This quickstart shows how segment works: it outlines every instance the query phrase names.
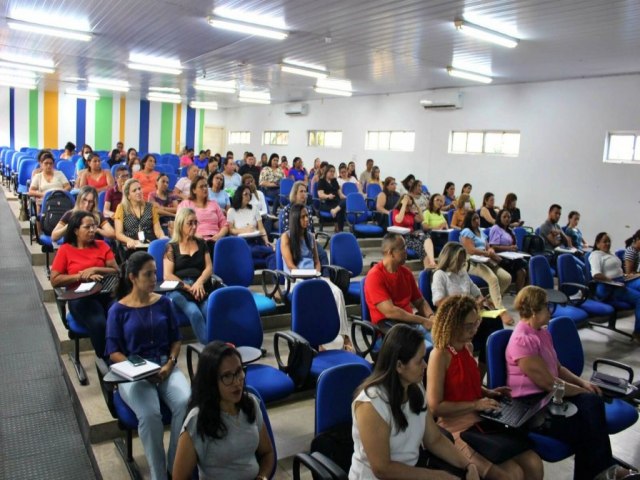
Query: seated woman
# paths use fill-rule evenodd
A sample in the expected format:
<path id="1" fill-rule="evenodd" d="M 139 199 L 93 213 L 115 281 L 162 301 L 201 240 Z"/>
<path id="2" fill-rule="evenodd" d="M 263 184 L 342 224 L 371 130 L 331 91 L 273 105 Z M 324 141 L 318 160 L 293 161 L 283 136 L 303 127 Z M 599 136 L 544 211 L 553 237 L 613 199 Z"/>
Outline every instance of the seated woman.
<path id="1" fill-rule="evenodd" d="M 393 225 L 408 228 L 412 232 L 408 235 L 404 236 L 407 248 L 413 249 L 422 261 L 425 269 L 436 267 L 435 263 L 434 246 L 429 234 L 415 228 L 418 215 L 418 210 L 411 195 L 405 193 L 391 213 Z"/>
<path id="2" fill-rule="evenodd" d="M 89 159 L 86 163 L 87 167 L 78 177 L 75 187 L 80 188 L 86 185 L 94 187 L 98 193 L 105 191 L 112 187 L 114 184 L 114 179 L 110 171 L 101 167 L 102 162 L 98 154 L 90 153 Z"/>
<path id="3" fill-rule="evenodd" d="M 376 212 L 378 216 L 378 221 L 379 225 L 386 229 L 389 225 L 389 216 L 394 208 L 400 200 L 400 195 L 396 190 L 398 185 L 394 177 L 386 177 L 383 184 L 383 188 L 376 198 Z"/>
<path id="4" fill-rule="evenodd" d="M 156 160 L 154 156 L 150 154 L 146 154 L 139 163 L 141 168 L 138 172 L 133 174 L 133 178 L 139 180 L 143 193 L 143 197 L 145 201 L 149 199 L 149 195 L 156 190 L 156 185 L 159 172 L 154 170 L 156 164 Z"/>
<path id="5" fill-rule="evenodd" d="M 598 387 L 578 377 L 559 363 L 551 335 L 546 327 L 550 319 L 546 292 L 539 287 L 527 286 L 517 294 L 514 305 L 520 315 L 520 320 L 509 340 L 506 350 L 507 376 L 507 383 L 514 398 L 525 397 L 552 391 L 557 382 L 564 382 L 564 396 L 578 407 L 577 413 L 570 417 L 548 416 L 539 433 L 556 438 L 570 445 L 575 454 L 574 480 L 592 479 L 601 472 L 614 464 L 609 437 L 607 433 L 604 404 Z M 616 478 L 622 478 L 626 472 L 616 472 Z"/>
<path id="6" fill-rule="evenodd" d="M 490 297 L 493 304 L 497 309 L 503 309 L 502 295 L 510 286 L 512 279 L 508 272 L 500 267 L 501 259 L 492 248 L 489 247 L 486 235 L 480 228 L 480 216 L 474 211 L 469 211 L 466 216 L 460 236 L 460 241 L 469 256 L 473 255 L 486 258 L 486 262 L 472 261 L 469 270 L 469 274 L 478 276 L 488 283 Z M 508 326 L 513 325 L 514 321 L 506 309 L 501 316 L 503 323 Z"/>
<path id="7" fill-rule="evenodd" d="M 299 157 L 295 157 L 293 160 L 293 166 L 289 171 L 288 178 L 289 178 L 295 181 L 301 181 L 307 184 L 308 182 L 308 175 L 306 170 L 303 166 L 303 160 Z"/>
<path id="8" fill-rule="evenodd" d="M 471 280 L 467 271 L 467 262 L 466 253 L 463 246 L 456 242 L 448 242 L 441 251 L 438 261 L 438 265 L 433 277 L 431 288 L 432 292 L 432 301 L 436 307 L 440 307 L 447 298 L 456 295 L 465 295 L 474 298 L 479 309 L 485 307 L 491 309 L 496 308 L 484 298 L 479 289 Z M 502 324 L 499 318 L 484 318 L 479 325 L 473 340 L 474 351 L 478 354 L 479 367 L 483 375 L 486 371 L 486 345 L 488 337 L 495 331 L 502 329 Z"/>
<path id="9" fill-rule="evenodd" d="M 336 221 L 335 232 L 341 232 L 344 227 L 346 207 L 346 197 L 343 195 L 342 190 L 335 177 L 335 167 L 332 165 L 328 165 L 325 172 L 324 177 L 319 180 L 318 185 L 318 196 L 321 201 L 320 208 L 323 211 L 328 211 Z"/>
<path id="10" fill-rule="evenodd" d="M 114 217 L 116 238 L 126 250 L 122 255 L 126 257 L 137 248 L 141 248 L 141 244 L 149 243 L 158 238 L 166 238 L 160 224 L 157 206 L 143 200 L 143 193 L 139 182 L 135 179 L 128 179 L 124 185 L 122 201 L 116 210 Z"/>
<path id="11" fill-rule="evenodd" d="M 122 200 L 124 184 L 130 177 L 129 169 L 124 164 L 115 169 L 115 185 L 106 191 L 104 205 L 103 213 L 105 217 L 111 219 L 115 215 L 115 211 Z"/>
<path id="12" fill-rule="evenodd" d="M 462 229 L 467 212 L 474 210 L 470 202 L 471 197 L 467 194 L 462 193 L 458 198 L 456 202 L 456 208 L 452 216 L 451 221 L 451 228 Z"/>
<path id="13" fill-rule="evenodd" d="M 622 263 L 619 258 L 610 252 L 611 240 L 609 236 L 606 232 L 601 232 L 596 235 L 594 245 L 594 249 L 589 258 L 589 262 L 593 279 L 598 282 L 619 282 L 620 286 L 614 286 L 607 283 L 598 283 L 596 287 L 596 297 L 600 300 L 604 301 L 613 298 L 622 300 L 631 304 L 635 310 L 635 322 L 633 332 L 633 340 L 640 343 L 640 278 L 633 278 L 634 275 L 625 275 L 622 269 Z M 627 281 L 625 283 L 625 277 L 632 277 Z"/>
<path id="14" fill-rule="evenodd" d="M 483 198 L 483 204 L 479 212 L 480 216 L 480 228 L 489 228 L 496 224 L 497 214 L 495 207 L 494 208 L 495 198 L 492 192 L 486 192 Z"/>
<path id="15" fill-rule="evenodd" d="M 127 165 L 127 166 L 131 175 L 132 176 L 139 172 L 141 169 L 141 165 L 139 157 L 137 155 L 137 151 L 136 153 L 135 150 L 128 156 Z"/>
<path id="16" fill-rule="evenodd" d="M 544 472 L 542 461 L 536 453 L 531 450 L 527 450 L 497 465 L 476 451 L 461 438 L 461 434 L 482 421 L 479 412 L 500 409 L 499 398 L 510 398 L 510 390 L 506 387 L 501 387 L 491 390 L 482 386 L 481 375 L 473 355 L 472 341 L 481 322 L 476 303 L 473 298 L 463 295 L 455 295 L 448 298 L 442 303 L 437 312 L 433 330 L 434 348 L 429 357 L 427 377 L 427 401 L 431 413 L 438 418 L 438 424 L 454 436 L 456 446 L 464 457 L 476 466 L 480 478 L 492 480 L 542 480 Z M 518 441 L 519 434 L 514 429 L 512 433 L 514 442 Z M 477 432 L 483 432 L 481 427 Z"/>
<path id="17" fill-rule="evenodd" d="M 415 177 L 413 174 L 409 174 L 403 179 L 397 187 L 398 193 L 401 195 L 408 194 L 412 186 L 415 181 Z"/>
<path id="18" fill-rule="evenodd" d="M 117 300 L 109 310 L 107 321 L 106 352 L 112 363 L 125 361 L 132 354 L 161 365 L 159 373 L 140 381 L 120 383 L 117 388 L 123 400 L 134 412 L 139 422 L 138 431 L 150 469 L 152 479 L 167 479 L 167 471 L 172 471 L 178 438 L 185 416 L 190 393 L 190 387 L 184 375 L 176 366 L 181 346 L 181 339 L 171 299 L 153 292 L 156 285 L 156 267 L 153 257 L 145 252 L 136 252 L 128 259 L 116 293 Z M 164 432 L 160 407 L 160 400 L 171 410 L 171 429 L 168 455 L 165 455 L 163 440 Z"/>
<path id="19" fill-rule="evenodd" d="M 418 213 L 419 217 L 422 217 L 424 213 L 429 207 L 429 203 L 430 197 L 422 191 L 422 182 L 419 180 L 415 180 L 410 189 L 409 193 L 413 199 L 419 211 Z"/>
<path id="20" fill-rule="evenodd" d="M 524 220 L 521 220 L 521 216 L 519 208 L 517 208 L 517 197 L 515 193 L 508 193 L 505 198 L 503 209 L 508 210 L 511 215 L 511 227 L 513 228 L 524 225 Z"/>
<path id="21" fill-rule="evenodd" d="M 75 155 L 75 153 L 76 145 L 70 141 L 65 144 L 64 151 L 60 154 L 60 159 L 69 160 Z"/>
<path id="22" fill-rule="evenodd" d="M 633 235 L 633 236 L 625 240 L 624 265 L 624 271 L 625 275 L 632 275 L 638 273 L 640 269 L 640 230 L 637 230 Z"/>
<path id="23" fill-rule="evenodd" d="M 92 153 L 93 155 L 93 150 L 91 146 L 85 143 L 80 150 L 80 157 L 76 163 L 76 170 L 78 178 L 83 171 L 83 170 L 87 168 L 87 163 L 89 160 Z"/>
<path id="24" fill-rule="evenodd" d="M 475 209 L 475 202 L 472 196 L 471 197 L 472 188 L 472 184 L 466 182 L 463 186 L 461 191 L 461 195 L 465 194 L 469 196 L 470 209 L 476 210 Z"/>
<path id="25" fill-rule="evenodd" d="M 115 165 L 120 164 L 122 161 L 122 152 L 118 149 L 113 149 L 110 154 L 110 156 L 108 162 L 109 166 L 112 167 Z"/>
<path id="26" fill-rule="evenodd" d="M 273 201 L 273 213 L 277 212 L 279 189 L 280 181 L 284 178 L 284 174 L 281 168 L 279 168 L 279 158 L 278 154 L 274 153 L 269 158 L 268 166 L 263 166 L 259 178 L 259 187 L 264 192 L 265 196 Z"/>
<path id="27" fill-rule="evenodd" d="M 372 374 L 357 388 L 352 406 L 354 451 L 349 475 L 350 479 L 396 478 L 417 479 L 440 478 L 460 478 L 441 471 L 427 470 L 428 455 L 432 454 L 452 466 L 464 471 L 463 478 L 470 480 L 480 479 L 476 466 L 463 456 L 440 431 L 434 422 L 433 415 L 427 408 L 424 389 L 426 348 L 422 334 L 416 329 L 404 324 L 398 324 L 391 328 L 385 337 Z"/>
<path id="28" fill-rule="evenodd" d="M 357 179 L 349 175 L 346 163 L 341 163 L 338 168 L 339 173 L 339 177 L 337 179 L 338 184 L 342 190 L 342 186 L 346 183 L 352 183 L 357 186 L 358 191 L 362 191 L 360 185 Z"/>
<path id="29" fill-rule="evenodd" d="M 189 208 L 182 208 L 176 216 L 172 239 L 166 246 L 163 262 L 164 280 L 182 281 L 181 288 L 167 294 L 190 321 L 193 330 L 199 342 L 203 344 L 207 344 L 206 325 L 208 296 L 212 290 L 211 276 L 212 272 L 212 263 L 206 243 L 202 238 L 196 237 L 198 222 L 195 211 Z"/>
<path id="30" fill-rule="evenodd" d="M 109 222 L 97 209 L 97 201 L 98 195 L 94 187 L 88 186 L 83 186 L 77 194 L 75 205 L 73 209 L 66 212 L 61 218 L 51 234 L 52 240 L 58 242 L 66 233 L 69 220 L 73 214 L 79 211 L 84 211 L 93 214 L 96 225 L 96 230 L 95 234 L 99 236 L 99 239 L 111 238 L 115 238 L 115 232 Z"/>
<path id="31" fill-rule="evenodd" d="M 589 245 L 584 238 L 582 233 L 578 227 L 580 219 L 580 213 L 576 211 L 571 211 L 568 216 L 568 222 L 565 228 L 565 233 L 571 240 L 573 246 L 579 250 L 582 251 L 589 248 Z"/>
<path id="32" fill-rule="evenodd" d="M 77 211 L 71 215 L 66 226 L 65 243 L 58 249 L 51 267 L 51 284 L 53 288 L 63 287 L 74 289 L 82 282 L 100 281 L 105 275 L 113 275 L 118 274 L 118 267 L 111 249 L 105 242 L 95 239 L 97 225 L 93 214 L 86 211 Z M 87 329 L 95 352 L 98 357 L 103 357 L 105 353 L 105 333 L 107 312 L 112 301 L 110 294 L 98 294 L 68 301 L 69 309 L 75 320 Z"/>
<path id="33" fill-rule="evenodd" d="M 455 194 L 455 184 L 450 181 L 448 183 L 447 181 L 443 190 L 444 204 L 441 211 L 448 211 L 455 208 L 456 197 Z"/>
<path id="34" fill-rule="evenodd" d="M 379 167 L 374 165 L 374 166 L 371 171 L 371 176 L 367 183 L 367 186 L 373 184 L 378 185 L 382 188 L 383 184 L 380 178 L 380 171 Z"/>
<path id="35" fill-rule="evenodd" d="M 232 235 L 240 235 L 244 236 L 251 248 L 254 266 L 264 268 L 267 257 L 273 254 L 273 248 L 269 241 L 267 233 L 264 227 L 260 213 L 257 207 L 251 204 L 251 189 L 246 186 L 241 186 L 236 190 L 232 199 L 232 207 L 229 209 L 227 218 L 229 226 L 229 233 Z"/>
<path id="36" fill-rule="evenodd" d="M 268 214 L 268 209 L 264 193 L 256 188 L 256 184 L 253 175 L 247 173 L 242 176 L 242 184 L 247 187 L 251 190 L 251 196 L 250 205 L 257 207 L 260 214 L 264 220 L 266 215 Z"/>
<path id="37" fill-rule="evenodd" d="M 304 204 L 297 203 L 290 207 L 289 229 L 283 232 L 280 241 L 280 251 L 282 255 L 284 271 L 289 274 L 294 269 L 314 269 L 319 272 L 323 271 L 318 254 L 317 243 L 313 235 L 308 229 L 311 222 L 309 214 Z M 326 278 L 321 277 L 330 285 L 336 304 L 340 318 L 340 334 L 344 337 L 344 349 L 352 350 L 352 345 L 349 336 L 349 323 L 343 293 L 340 289 Z"/>
<path id="38" fill-rule="evenodd" d="M 189 403 L 189 410 L 180 435 L 172 475 L 173 480 L 190 480 L 197 464 L 200 479 L 231 478 L 242 480 L 264 480 L 268 478 L 276 461 L 269 435 L 261 411 L 258 398 L 244 390 L 244 373 L 241 356 L 232 345 L 217 340 L 207 345 L 199 357 L 197 372 L 192 384 L 192 394 Z"/>
<path id="39" fill-rule="evenodd" d="M 54 157 L 50 152 L 46 152 L 41 155 L 41 159 L 42 171 L 33 176 L 29 190 L 28 195 L 35 198 L 38 212 L 44 196 L 49 190 L 63 190 L 70 191 L 71 187 L 69 181 L 62 172 L 55 169 L 54 164 Z"/>
<path id="40" fill-rule="evenodd" d="M 224 188 L 225 184 L 224 175 L 220 172 L 215 172 L 217 173 L 210 174 L 207 180 L 207 185 L 209 186 L 208 197 L 209 201 L 215 201 L 224 212 L 228 211 L 231 205 L 231 200 L 229 195 Z"/>
<path id="41" fill-rule="evenodd" d="M 187 175 L 178 179 L 173 190 L 173 194 L 177 196 L 181 199 L 187 199 L 189 196 L 191 183 L 195 177 L 199 175 L 199 170 L 197 166 L 192 165 L 187 168 Z"/>
<path id="42" fill-rule="evenodd" d="M 501 210 L 497 215 L 496 224 L 490 229 L 489 236 L 489 244 L 497 253 L 504 252 L 518 252 L 515 235 L 511 227 L 511 218 L 510 213 L 506 210 Z M 523 259 L 507 259 L 501 257 L 501 267 L 507 271 L 515 281 L 517 291 L 519 291 L 526 285 L 527 279 L 527 262 Z"/>
<path id="43" fill-rule="evenodd" d="M 423 215 L 422 228 L 426 231 L 447 229 L 449 227 L 446 219 L 442 213 L 443 203 L 443 198 L 440 194 L 435 194 L 430 197 L 428 209 L 424 211 Z"/>
<path id="44" fill-rule="evenodd" d="M 209 200 L 208 193 L 207 182 L 204 177 L 196 176 L 191 184 L 189 199 L 182 201 L 178 206 L 178 212 L 183 208 L 190 208 L 195 211 L 198 222 L 196 235 L 206 240 L 212 251 L 217 240 L 224 237 L 229 233 L 228 222 L 223 212 L 217 202 Z"/>
<path id="45" fill-rule="evenodd" d="M 164 173 L 160 173 L 157 178 L 156 185 L 156 190 L 149 195 L 148 199 L 149 203 L 155 204 L 160 218 L 160 224 L 165 234 L 172 235 L 173 228 L 173 224 L 180 198 L 169 192 L 169 179 L 168 175 Z"/>

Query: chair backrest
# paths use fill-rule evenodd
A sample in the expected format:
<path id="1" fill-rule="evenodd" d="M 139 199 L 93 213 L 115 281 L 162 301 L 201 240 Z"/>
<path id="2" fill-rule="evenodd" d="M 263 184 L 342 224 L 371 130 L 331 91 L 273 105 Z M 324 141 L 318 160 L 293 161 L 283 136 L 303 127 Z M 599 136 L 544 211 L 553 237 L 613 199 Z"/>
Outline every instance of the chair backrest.
<path id="1" fill-rule="evenodd" d="M 30 180 L 33 170 L 37 167 L 38 163 L 36 160 L 24 160 L 20 165 L 18 176 L 18 185 L 26 186 L 28 180 Z"/>
<path id="2" fill-rule="evenodd" d="M 345 424 L 352 424 L 351 406 L 354 392 L 359 385 L 370 375 L 371 369 L 362 364 L 345 364 L 330 368 L 321 373 L 317 380 L 315 410 L 315 432 L 316 436 L 334 427 Z"/>
<path id="3" fill-rule="evenodd" d="M 554 280 L 549 262 L 545 256 L 541 255 L 531 256 L 529 263 L 529 276 L 531 285 L 534 285 L 544 289 L 554 289 Z"/>
<path id="4" fill-rule="evenodd" d="M 516 239 L 516 244 L 519 251 L 523 251 L 523 243 L 524 237 L 528 234 L 527 230 L 523 227 L 518 226 L 513 229 L 514 235 Z"/>
<path id="5" fill-rule="evenodd" d="M 294 180 L 293 180 L 289 178 L 284 178 L 280 181 L 279 186 L 279 191 L 280 195 L 286 197 L 287 202 L 288 202 L 288 198 L 294 183 Z"/>
<path id="6" fill-rule="evenodd" d="M 491 334 L 487 340 L 487 350 L 486 357 L 487 361 L 488 385 L 491 389 L 506 385 L 507 379 L 507 370 L 505 354 L 508 343 L 513 331 L 508 329 L 501 329 Z"/>
<path id="7" fill-rule="evenodd" d="M 216 242 L 214 250 L 213 263 L 213 269 L 214 273 L 221 278 L 226 285 L 233 286 L 241 286 L 248 287 L 253 282 L 254 270 L 253 261 L 250 247 L 243 238 L 235 237 L 224 237 Z"/>
<path id="8" fill-rule="evenodd" d="M 163 262 L 164 254 L 166 246 L 169 242 L 169 238 L 163 238 L 154 240 L 150 243 L 148 249 L 148 253 L 153 256 L 156 264 L 156 276 L 158 284 L 162 283 L 164 280 Z"/>
<path id="9" fill-rule="evenodd" d="M 356 238 L 352 233 L 346 232 L 341 232 L 332 236 L 330 242 L 330 256 L 331 264 L 339 266 L 346 269 L 350 272 L 352 277 L 358 276 L 362 273 L 363 267 L 362 253 Z"/>
<path id="10" fill-rule="evenodd" d="M 103 214 L 105 200 L 106 196 L 106 191 L 103 191 L 98 194 L 98 202 L 97 207 L 99 212 Z"/>
<path id="11" fill-rule="evenodd" d="M 279 237 L 276 241 L 275 251 L 276 261 L 276 269 L 279 270 L 284 270 L 284 262 L 281 251 L 281 240 Z"/>
<path id="12" fill-rule="evenodd" d="M 350 182 L 346 182 L 341 186 L 343 195 L 348 196 L 353 193 L 359 193 L 358 188 L 358 186 L 354 183 Z"/>
<path id="13" fill-rule="evenodd" d="M 368 216 L 366 213 L 368 211 L 364 197 L 358 191 L 346 194 L 346 206 L 347 220 L 351 225 L 355 224 L 366 223 L 368 220 Z M 359 212 L 357 214 L 353 212 Z"/>
<path id="14" fill-rule="evenodd" d="M 457 242 L 459 243 L 460 238 L 460 234 L 461 230 L 457 229 L 452 229 L 449 233 L 448 237 L 448 241 L 451 242 Z"/>
<path id="15" fill-rule="evenodd" d="M 75 179 L 76 174 L 75 163 L 70 161 L 64 161 L 59 163 L 58 170 L 60 170 L 70 182 Z"/>
<path id="16" fill-rule="evenodd" d="M 587 284 L 583 264 L 571 254 L 561 254 L 557 260 L 557 272 L 559 284 L 561 285 L 565 283 L 575 283 L 583 285 Z M 565 293 L 569 295 L 573 295 L 578 292 L 577 288 L 569 286 L 565 286 Z"/>
<path id="17" fill-rule="evenodd" d="M 418 281 L 419 288 L 423 296 L 428 303 L 433 308 L 432 292 L 431 287 L 431 272 L 428 270 L 424 270 L 420 273 Z"/>
<path id="18" fill-rule="evenodd" d="M 219 340 L 232 343 L 237 346 L 250 346 L 256 348 L 261 348 L 263 340 L 263 331 L 259 312 L 250 290 L 242 286 L 230 286 L 215 290 L 209 297 L 207 307 L 207 341 Z"/>
<path id="19" fill-rule="evenodd" d="M 178 179 L 176 174 L 173 172 L 168 171 L 166 172 L 169 182 L 169 190 L 172 191 L 174 189 Z"/>
<path id="20" fill-rule="evenodd" d="M 360 292 L 361 310 L 361 318 L 363 321 L 367 321 L 371 322 L 371 317 L 368 305 L 366 301 L 365 290 L 365 286 L 366 276 L 360 280 L 361 286 Z"/>
<path id="21" fill-rule="evenodd" d="M 292 330 L 305 338 L 313 348 L 333 341 L 339 333 L 340 321 L 336 304 L 330 286 L 322 279 L 310 279 L 301 283 L 293 289 L 291 313 L 292 319 Z"/>
<path id="22" fill-rule="evenodd" d="M 622 263 L 623 268 L 624 270 L 624 259 L 625 249 L 618 249 L 615 251 L 615 255 L 619 258 Z"/>
<path id="23" fill-rule="evenodd" d="M 448 225 L 451 225 L 454 213 L 456 212 L 454 211 L 456 210 L 452 209 L 448 211 L 447 210 L 446 217 Z"/>
<path id="24" fill-rule="evenodd" d="M 552 337 L 555 350 L 561 365 L 567 368 L 573 373 L 578 376 L 582 374 L 584 367 L 584 354 L 580 338 L 575 323 L 568 317 L 561 316 L 553 319 L 549 323 L 548 330 Z"/>
<path id="25" fill-rule="evenodd" d="M 273 465 L 272 470 L 269 474 L 269 479 L 273 478 L 276 470 L 278 457 L 277 455 L 276 444 L 273 432 L 268 415 L 265 403 L 261 396 L 256 389 L 250 386 L 245 384 L 245 390 L 250 393 L 254 395 L 259 399 L 260 407 L 264 423 L 267 429 L 268 434 L 271 442 L 275 460 Z"/>
<path id="26" fill-rule="evenodd" d="M 366 194 L 368 199 L 376 199 L 378 195 L 382 190 L 381 186 L 377 184 L 368 184 Z"/>

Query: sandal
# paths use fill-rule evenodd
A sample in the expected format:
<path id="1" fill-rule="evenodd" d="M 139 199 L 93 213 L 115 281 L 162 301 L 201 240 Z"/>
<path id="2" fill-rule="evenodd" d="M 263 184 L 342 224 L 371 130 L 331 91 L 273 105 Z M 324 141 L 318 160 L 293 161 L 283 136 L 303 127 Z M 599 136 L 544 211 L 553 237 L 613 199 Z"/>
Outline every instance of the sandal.
<path id="1" fill-rule="evenodd" d="M 346 351 L 353 353 L 355 353 L 355 350 L 351 341 L 348 335 L 344 335 L 343 340 L 344 338 L 343 350 Z"/>

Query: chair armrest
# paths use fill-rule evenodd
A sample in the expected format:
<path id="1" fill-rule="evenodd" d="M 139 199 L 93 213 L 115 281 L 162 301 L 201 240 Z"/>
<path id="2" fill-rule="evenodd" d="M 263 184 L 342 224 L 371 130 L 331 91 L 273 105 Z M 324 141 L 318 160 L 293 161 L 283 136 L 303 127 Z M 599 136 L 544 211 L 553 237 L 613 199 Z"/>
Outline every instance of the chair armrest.
<path id="1" fill-rule="evenodd" d="M 186 351 L 186 359 L 188 372 L 190 380 L 193 381 L 195 374 L 193 366 L 193 354 L 195 354 L 199 357 L 203 350 L 205 346 L 201 343 L 195 343 L 193 344 L 188 344 Z"/>
<path id="2" fill-rule="evenodd" d="M 349 275 L 350 278 L 353 278 L 354 276 L 353 272 L 350 271 L 343 267 L 336 265 L 322 265 L 322 272 L 321 272 L 324 276 L 325 270 L 328 274 L 330 279 L 333 280 L 333 276 L 338 275 L 336 274 L 340 271 L 346 271 Z"/>
<path id="3" fill-rule="evenodd" d="M 305 453 L 299 453 L 295 455 L 293 462 L 293 480 L 300 480 L 300 470 L 302 464 L 312 473 L 313 480 L 333 480 L 334 477 L 323 467 L 321 463 L 310 455 Z"/>
<path id="4" fill-rule="evenodd" d="M 320 452 L 316 451 L 311 453 L 311 457 L 320 463 L 323 468 L 329 472 L 334 480 L 347 480 L 348 476 L 346 472 L 332 460 Z"/>
<path id="5" fill-rule="evenodd" d="M 105 360 L 96 356 L 95 362 L 97 373 L 102 394 L 109 410 L 113 418 L 117 418 L 113 397 L 113 394 L 116 388 L 116 385 L 112 383 L 108 383 L 104 382 L 105 375 L 109 372 L 109 368 Z"/>
<path id="6" fill-rule="evenodd" d="M 223 279 L 217 275 L 213 273 L 211 275 L 211 280 L 215 288 L 216 287 L 222 287 L 226 286 L 224 283 Z"/>
<path id="7" fill-rule="evenodd" d="M 282 301 L 286 303 L 291 287 L 292 280 L 290 276 L 283 271 L 279 270 L 264 269 L 262 272 L 262 287 L 264 292 L 267 297 L 272 298 L 278 293 Z M 285 288 L 283 292 L 280 281 L 284 279 Z"/>
<path id="8" fill-rule="evenodd" d="M 599 365 L 606 365 L 614 367 L 622 370 L 626 372 L 628 376 L 627 381 L 631 384 L 633 381 L 634 376 L 634 372 L 632 368 L 628 365 L 620 362 L 608 359 L 598 358 L 593 362 L 593 371 L 597 372 Z"/>
<path id="9" fill-rule="evenodd" d="M 300 388 L 305 387 L 313 359 L 318 352 L 314 350 L 306 339 L 300 335 L 292 331 L 276 332 L 274 335 L 274 353 L 279 369 L 287 374 L 293 381 L 296 388 Z M 280 350 L 280 346 L 282 339 L 286 342 L 289 350 L 289 354 L 286 366 L 282 360 Z"/>
<path id="10" fill-rule="evenodd" d="M 281 371 L 287 372 L 289 365 L 284 363 L 281 358 L 280 349 L 280 341 L 283 340 L 286 342 L 288 347 L 290 351 L 296 342 L 304 343 L 308 344 L 308 341 L 303 337 L 295 332 L 290 330 L 288 331 L 278 331 L 274 333 L 274 353 L 278 366 Z"/>
<path id="11" fill-rule="evenodd" d="M 585 302 L 589 298 L 590 294 L 589 288 L 582 284 L 570 282 L 566 282 L 559 285 L 559 290 L 567 295 L 570 304 L 574 306 L 579 306 Z M 569 292 L 577 289 L 580 294 L 580 298 L 572 299 L 570 296 Z"/>
<path id="12" fill-rule="evenodd" d="M 358 355 L 364 358 L 372 352 L 378 337 L 383 335 L 379 328 L 369 321 L 356 320 L 354 319 L 351 326 L 351 337 L 354 348 Z M 358 339 L 360 335 L 356 335 L 358 329 L 360 329 L 360 333 L 364 343 L 365 349 L 361 346 Z"/>
<path id="13" fill-rule="evenodd" d="M 320 238 L 323 238 L 324 242 L 322 246 L 326 251 L 327 246 L 329 243 L 331 236 L 325 232 L 317 232 L 315 236 L 316 238 L 316 240 Z"/>

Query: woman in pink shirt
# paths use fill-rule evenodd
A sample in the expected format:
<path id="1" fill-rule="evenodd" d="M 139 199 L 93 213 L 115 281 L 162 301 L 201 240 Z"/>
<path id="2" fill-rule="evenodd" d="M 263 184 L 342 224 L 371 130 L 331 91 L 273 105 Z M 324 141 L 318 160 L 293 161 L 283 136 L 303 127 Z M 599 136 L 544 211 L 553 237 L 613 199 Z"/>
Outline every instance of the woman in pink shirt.
<path id="1" fill-rule="evenodd" d="M 514 398 L 532 396 L 537 399 L 543 393 L 552 392 L 555 383 L 562 382 L 565 386 L 565 396 L 578 407 L 578 411 L 573 417 L 550 416 L 539 430 L 541 434 L 556 438 L 570 445 L 575 453 L 574 480 L 591 479 L 614 464 L 606 423 L 604 405 L 599 388 L 575 375 L 559 363 L 551 335 L 546 328 L 550 319 L 546 291 L 538 287 L 528 286 L 519 291 L 514 304 L 520 315 L 520 320 L 509 341 L 506 351 L 507 373 L 507 383 Z"/>

